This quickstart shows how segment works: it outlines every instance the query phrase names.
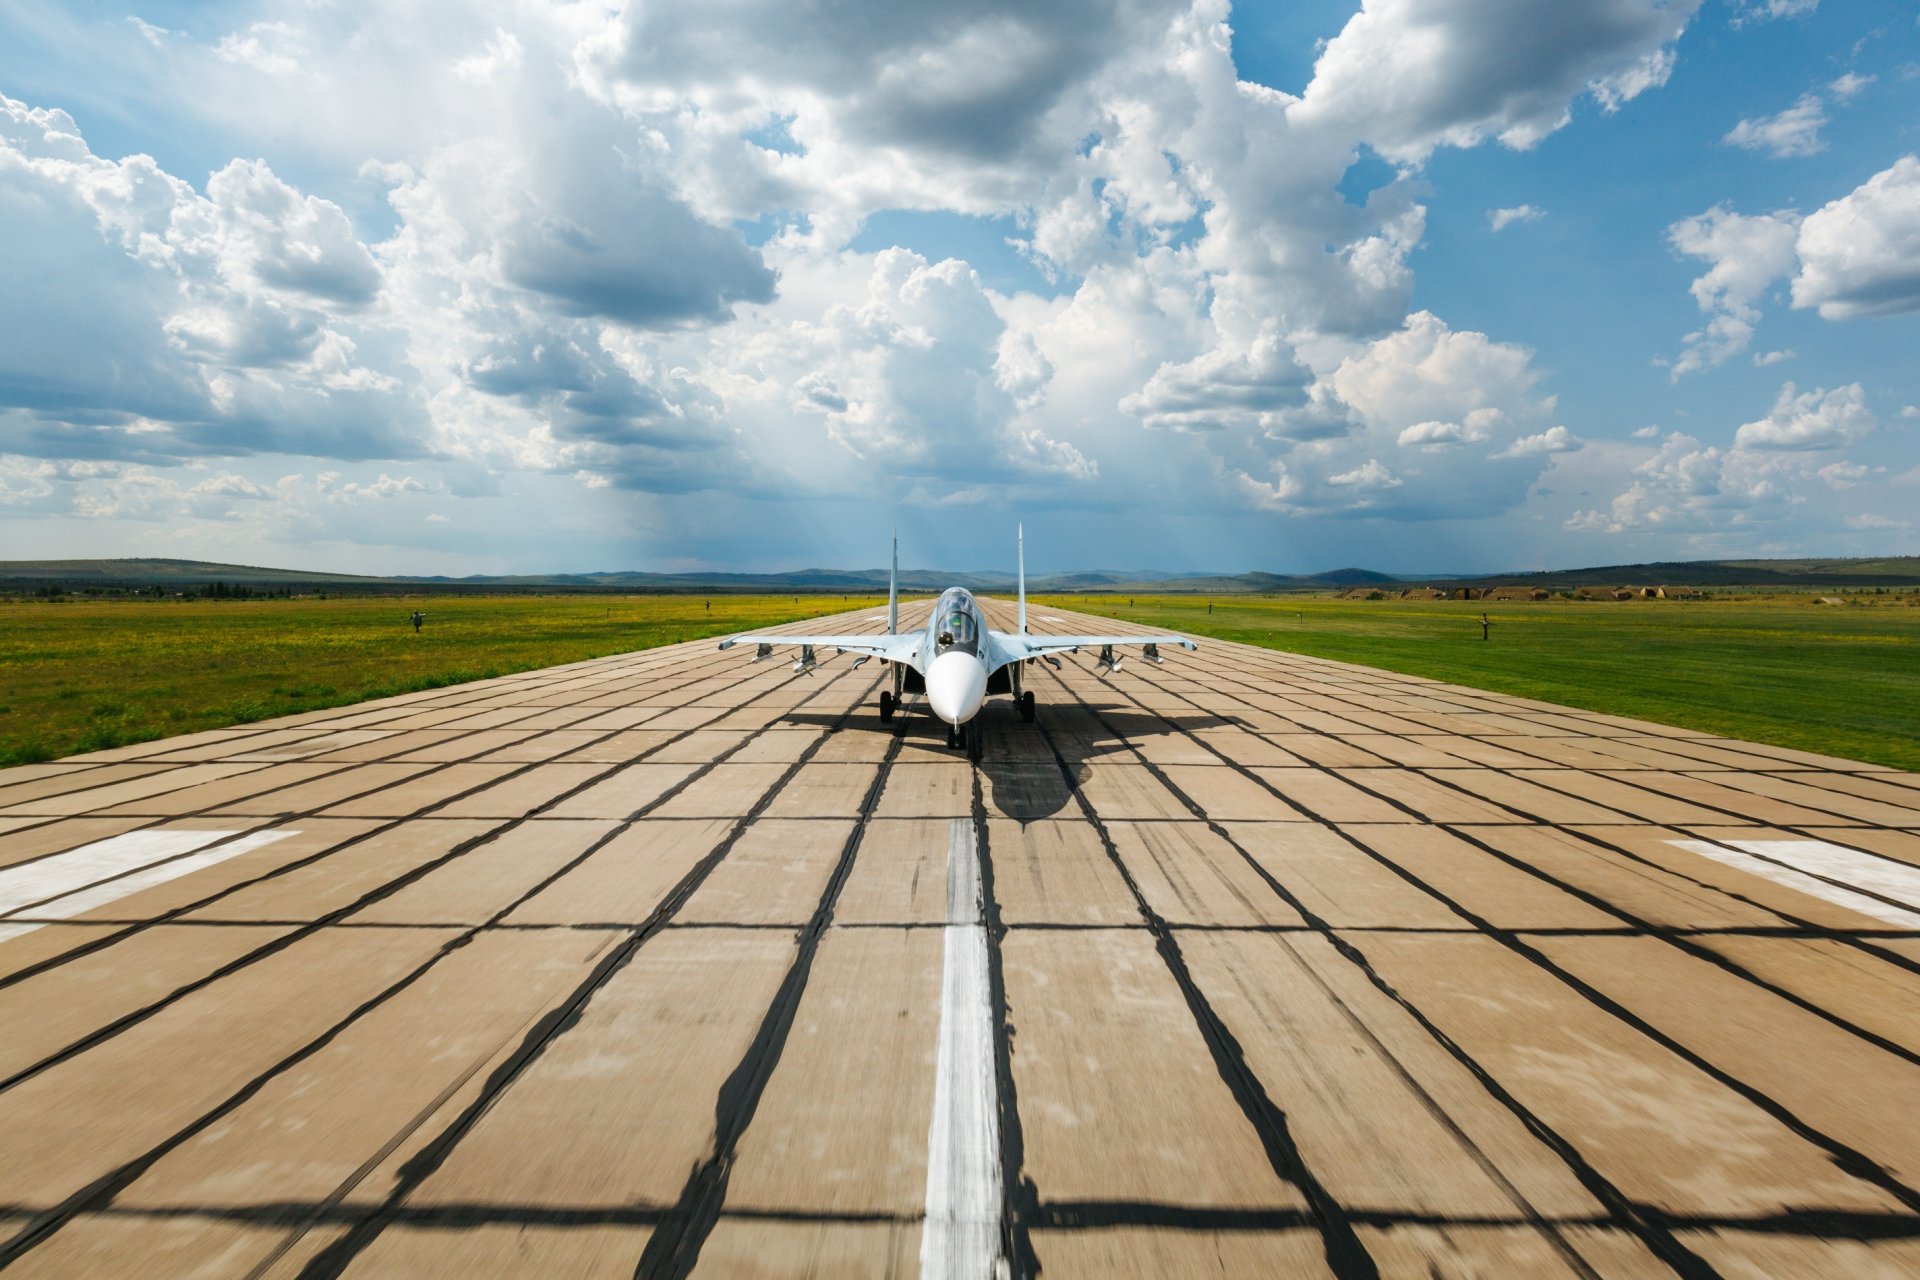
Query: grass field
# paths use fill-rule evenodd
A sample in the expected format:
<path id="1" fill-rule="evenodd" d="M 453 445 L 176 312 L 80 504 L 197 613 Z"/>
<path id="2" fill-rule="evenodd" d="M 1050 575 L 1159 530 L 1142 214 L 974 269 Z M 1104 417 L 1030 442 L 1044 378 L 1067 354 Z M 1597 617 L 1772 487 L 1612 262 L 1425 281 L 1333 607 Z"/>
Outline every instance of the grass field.
<path id="1" fill-rule="evenodd" d="M 253 601 L 0 603 L 0 765 L 37 761 L 164 736 L 213 728 L 841 611 L 868 602 L 836 596 L 715 596 L 708 611 L 702 597 L 455 597 Z M 427 616 L 418 636 L 407 622 L 416 607 Z"/>
<path id="2" fill-rule="evenodd" d="M 1920 610 L 1886 597 L 1856 597 L 1875 604 L 1822 606 L 1813 595 L 1793 595 L 1751 600 L 1519 603 L 1362 601 L 1293 597 L 1215 599 L 1211 615 L 1205 598 L 1142 595 L 1129 608 L 1124 597 L 1051 596 L 1054 605 L 1175 629 L 1743 738 L 1909 769 L 1920 769 Z M 1481 642 L 1482 610 L 1492 619 L 1491 640 Z"/>

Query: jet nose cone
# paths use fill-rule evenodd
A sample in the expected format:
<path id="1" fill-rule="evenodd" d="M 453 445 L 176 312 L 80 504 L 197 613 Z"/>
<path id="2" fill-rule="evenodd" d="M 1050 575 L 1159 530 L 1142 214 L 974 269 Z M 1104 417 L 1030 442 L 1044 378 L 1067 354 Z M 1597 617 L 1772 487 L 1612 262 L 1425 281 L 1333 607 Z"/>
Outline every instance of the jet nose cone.
<path id="1" fill-rule="evenodd" d="M 977 713 L 984 699 L 986 686 L 986 671 L 983 663 L 971 654 L 950 651 L 936 658 L 926 673 L 925 679 L 928 701 L 935 714 L 950 724 L 957 725 L 967 722 Z"/>

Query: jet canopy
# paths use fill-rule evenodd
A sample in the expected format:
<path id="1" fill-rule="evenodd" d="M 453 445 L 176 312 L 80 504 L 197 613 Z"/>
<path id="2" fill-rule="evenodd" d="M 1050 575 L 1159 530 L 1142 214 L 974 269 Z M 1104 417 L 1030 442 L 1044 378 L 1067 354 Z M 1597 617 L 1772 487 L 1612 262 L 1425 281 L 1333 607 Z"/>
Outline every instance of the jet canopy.
<path id="1" fill-rule="evenodd" d="M 980 640 L 978 617 L 970 601 L 958 596 L 948 596 L 941 600 L 935 614 L 935 642 L 938 650 L 958 649 L 977 654 Z"/>

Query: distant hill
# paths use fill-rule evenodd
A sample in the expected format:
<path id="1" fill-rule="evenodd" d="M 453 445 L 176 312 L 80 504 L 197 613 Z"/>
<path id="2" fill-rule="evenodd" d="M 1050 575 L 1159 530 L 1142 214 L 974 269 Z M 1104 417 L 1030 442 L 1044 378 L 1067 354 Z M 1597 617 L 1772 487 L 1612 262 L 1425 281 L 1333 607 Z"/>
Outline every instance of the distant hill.
<path id="1" fill-rule="evenodd" d="M 547 575 L 365 576 L 158 558 L 88 560 L 0 561 L 0 591 L 19 593 L 55 588 L 64 590 L 198 592 L 218 582 L 259 592 L 370 594 L 389 593 L 609 592 L 816 593 L 868 594 L 885 592 L 889 573 L 884 569 L 842 570 L 815 568 L 764 574 L 615 571 Z M 1170 593 L 1249 594 L 1341 589 L 1375 585 L 1517 585 L 1561 589 L 1592 585 L 1687 585 L 1699 587 L 1834 587 L 1920 584 L 1920 556 L 1909 557 L 1724 560 L 1643 563 L 1564 570 L 1451 577 L 1435 575 L 1399 576 L 1353 567 L 1309 575 L 1281 575 L 1258 571 L 1235 575 L 1184 575 L 1155 571 L 1081 571 L 1032 577 L 1028 588 L 1035 593 L 1165 592 Z M 1006 573 L 903 570 L 900 585 L 907 591 L 930 592 L 956 585 L 1002 595 L 1014 589 L 1014 576 Z"/>
<path id="2" fill-rule="evenodd" d="M 1903 557 L 1718 560 L 1679 562 L 1656 562 L 1515 574 L 1484 575 L 1470 578 L 1435 580 L 1435 586 L 1450 582 L 1479 585 L 1521 585 L 1557 589 L 1593 585 L 1686 585 L 1698 587 L 1805 587 L 1886 586 L 1920 584 L 1920 556 Z"/>

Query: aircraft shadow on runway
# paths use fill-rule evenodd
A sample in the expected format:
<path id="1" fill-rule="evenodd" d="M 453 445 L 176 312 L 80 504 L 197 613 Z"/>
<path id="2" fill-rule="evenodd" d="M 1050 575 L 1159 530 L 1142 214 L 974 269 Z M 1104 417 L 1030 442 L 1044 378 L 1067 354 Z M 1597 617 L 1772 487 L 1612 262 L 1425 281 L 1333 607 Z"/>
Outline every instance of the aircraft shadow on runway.
<path id="1" fill-rule="evenodd" d="M 1241 725 L 1235 717 L 1206 714 L 1160 716 L 1121 706 L 1083 703 L 1039 707 L 1039 717 L 1048 730 L 1043 737 L 1038 725 L 1023 723 L 1011 704 L 991 701 L 981 714 L 987 736 L 980 764 L 988 813 L 1024 823 L 1048 819 L 1076 806 L 1066 777 L 1070 772 L 1076 786 L 1088 779 L 1090 763 L 1103 757 L 1127 753 L 1130 745 L 1176 734 Z M 842 732 L 891 732 L 901 727 L 907 738 L 901 759 L 964 758 L 959 751 L 944 747 L 945 725 L 924 713 L 909 713 L 904 725 L 882 725 L 876 712 L 869 711 L 847 719 L 824 713 L 795 712 L 782 717 L 780 723 L 796 726 L 842 725 Z"/>

